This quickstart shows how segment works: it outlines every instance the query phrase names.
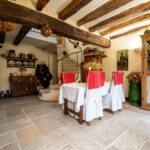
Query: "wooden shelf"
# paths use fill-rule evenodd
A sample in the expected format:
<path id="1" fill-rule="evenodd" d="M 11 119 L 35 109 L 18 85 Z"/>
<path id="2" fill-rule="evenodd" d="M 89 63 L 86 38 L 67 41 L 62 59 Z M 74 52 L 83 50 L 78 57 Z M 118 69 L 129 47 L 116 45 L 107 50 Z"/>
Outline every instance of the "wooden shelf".
<path id="1" fill-rule="evenodd" d="M 36 67 L 36 63 L 35 62 L 39 59 L 34 59 L 20 58 L 16 58 L 6 57 L 7 61 L 7 67 L 14 67 L 21 68 L 19 67 L 30 68 L 35 68 Z M 13 61 L 13 64 L 10 64 L 11 61 Z M 30 62 L 34 64 L 30 65 Z M 20 64 L 16 64 L 19 62 L 20 62 Z M 23 63 L 27 62 L 26 63 L 26 64 Z"/>
<path id="2" fill-rule="evenodd" d="M 21 58 L 16 58 L 6 57 L 7 60 L 11 60 L 20 61 L 37 61 L 39 59 L 33 59 Z"/>
<path id="3" fill-rule="evenodd" d="M 101 54 L 82 54 L 85 56 L 96 56 Z"/>

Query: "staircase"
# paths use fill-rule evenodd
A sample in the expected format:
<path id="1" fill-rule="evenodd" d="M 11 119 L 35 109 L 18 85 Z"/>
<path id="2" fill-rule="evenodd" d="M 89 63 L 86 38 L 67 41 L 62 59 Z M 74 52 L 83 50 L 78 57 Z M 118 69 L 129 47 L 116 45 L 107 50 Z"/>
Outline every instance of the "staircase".
<path id="1" fill-rule="evenodd" d="M 59 67 L 61 66 L 61 71 L 59 72 L 75 72 L 76 76 L 76 80 L 80 80 L 81 78 L 81 69 L 82 55 L 81 56 L 82 52 L 83 51 L 78 51 L 76 52 L 72 52 L 74 53 L 69 54 L 58 60 L 57 61 L 58 63 L 59 61 L 61 65 Z M 76 61 L 69 56 L 73 56 L 71 55 L 75 55 L 77 56 L 72 58 L 76 58 Z"/>
<path id="2" fill-rule="evenodd" d="M 76 63 L 78 62 L 76 62 L 72 59 L 69 57 L 68 57 L 64 59 L 63 62 L 63 72 L 75 72 L 76 74 L 76 78 L 79 79 L 80 77 L 81 70 L 80 66 L 81 65 Z"/>

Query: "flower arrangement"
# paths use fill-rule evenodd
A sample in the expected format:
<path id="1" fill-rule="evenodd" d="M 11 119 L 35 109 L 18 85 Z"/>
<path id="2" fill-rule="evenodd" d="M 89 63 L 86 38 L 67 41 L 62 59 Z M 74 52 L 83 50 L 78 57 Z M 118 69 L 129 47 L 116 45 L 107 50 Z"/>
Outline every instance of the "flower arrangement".
<path id="1" fill-rule="evenodd" d="M 15 27 L 13 23 L 5 21 L 0 20 L 0 32 L 14 32 L 15 31 Z"/>
<path id="2" fill-rule="evenodd" d="M 97 55 L 101 55 L 102 57 L 106 57 L 106 55 L 104 51 L 102 51 L 97 48 L 94 48 L 88 47 L 84 49 L 83 54 L 86 55 L 94 54 Z"/>
<path id="3" fill-rule="evenodd" d="M 47 24 L 46 24 L 42 27 L 41 31 L 41 35 L 43 35 L 45 37 L 50 37 L 52 33 L 52 31 L 49 25 Z"/>
<path id="4" fill-rule="evenodd" d="M 139 83 L 141 80 L 141 73 L 139 72 L 131 72 L 130 74 L 125 77 L 130 81 L 128 82 L 132 82 Z"/>
<path id="5" fill-rule="evenodd" d="M 89 71 L 98 71 L 102 70 L 102 64 L 100 62 L 99 63 L 95 57 L 93 60 L 89 62 L 84 64 L 83 67 L 85 72 L 86 70 L 86 72 Z"/>
<path id="6" fill-rule="evenodd" d="M 22 67 L 18 70 L 20 71 L 22 75 L 27 71 L 27 69 L 23 67 Z"/>

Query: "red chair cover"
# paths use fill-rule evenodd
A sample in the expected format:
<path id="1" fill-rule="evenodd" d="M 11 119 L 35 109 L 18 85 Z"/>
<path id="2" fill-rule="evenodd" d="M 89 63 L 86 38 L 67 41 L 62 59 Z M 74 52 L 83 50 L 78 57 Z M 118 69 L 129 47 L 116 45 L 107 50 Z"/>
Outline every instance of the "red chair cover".
<path id="1" fill-rule="evenodd" d="M 73 72 L 61 72 L 61 76 L 62 84 L 64 84 L 76 82 L 75 75 L 75 73 Z"/>
<path id="2" fill-rule="evenodd" d="M 123 84 L 123 80 L 124 72 L 116 72 L 118 71 L 114 72 L 113 73 L 114 85 L 119 85 Z"/>
<path id="3" fill-rule="evenodd" d="M 88 74 L 88 85 L 89 89 L 93 89 L 98 88 L 104 86 L 105 80 L 105 72 L 101 71 L 89 71 Z"/>

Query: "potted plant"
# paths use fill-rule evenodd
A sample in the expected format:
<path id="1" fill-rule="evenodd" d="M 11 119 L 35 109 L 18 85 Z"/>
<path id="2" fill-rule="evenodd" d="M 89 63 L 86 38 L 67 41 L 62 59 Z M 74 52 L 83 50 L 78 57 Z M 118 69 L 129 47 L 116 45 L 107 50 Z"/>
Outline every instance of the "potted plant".
<path id="1" fill-rule="evenodd" d="M 144 32 L 144 34 L 150 33 L 150 30 L 148 29 L 147 28 Z"/>
<path id="2" fill-rule="evenodd" d="M 129 81 L 129 91 L 128 96 L 130 103 L 131 104 L 136 106 L 140 106 L 141 104 L 141 73 L 139 72 L 132 72 L 126 77 Z"/>

